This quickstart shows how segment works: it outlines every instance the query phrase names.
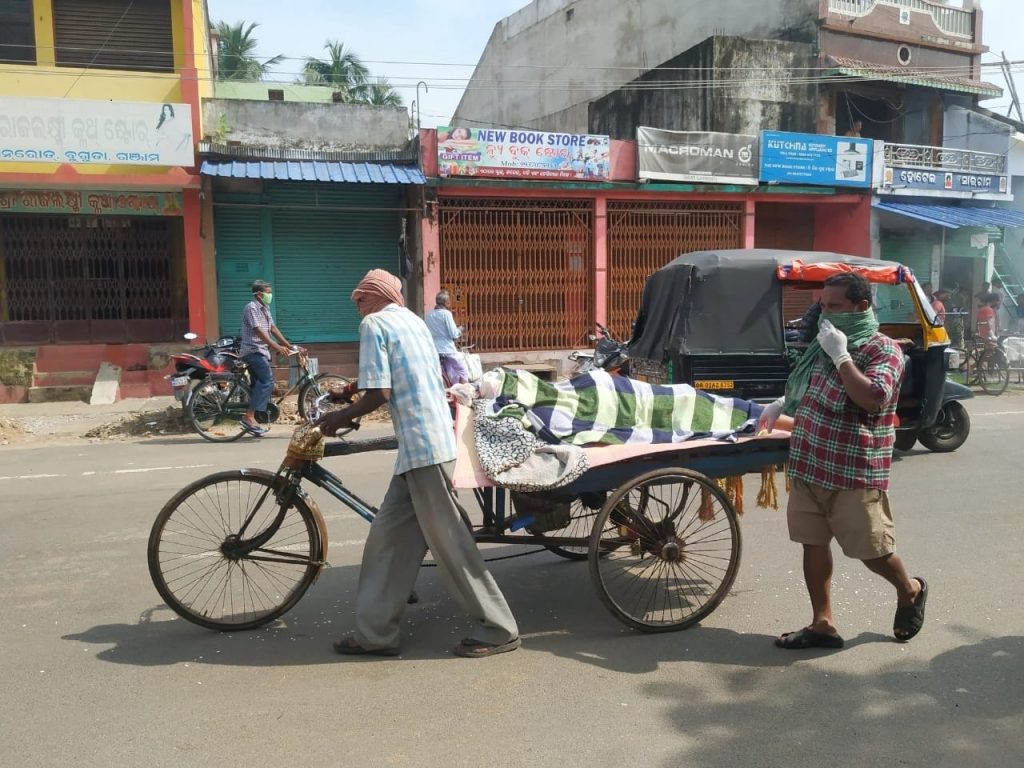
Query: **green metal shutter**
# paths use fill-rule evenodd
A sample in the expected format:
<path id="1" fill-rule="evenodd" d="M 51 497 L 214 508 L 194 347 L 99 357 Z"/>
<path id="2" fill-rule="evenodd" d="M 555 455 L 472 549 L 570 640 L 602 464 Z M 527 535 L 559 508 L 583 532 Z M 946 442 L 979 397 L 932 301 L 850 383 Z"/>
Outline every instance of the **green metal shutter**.
<path id="1" fill-rule="evenodd" d="M 251 283 L 257 279 L 274 279 L 265 271 L 262 226 L 263 213 L 256 209 L 217 207 L 214 226 L 215 235 L 219 325 L 221 335 L 234 335 L 240 332 L 241 314 L 244 307 L 251 299 Z"/>
<path id="2" fill-rule="evenodd" d="M 355 286 L 370 269 L 381 268 L 398 275 L 400 257 L 399 238 L 401 223 L 401 187 L 392 185 L 289 183 L 268 184 L 267 195 L 271 208 L 271 219 L 276 316 L 279 327 L 289 339 L 300 343 L 357 341 L 360 318 L 350 297 Z"/>
<path id="3" fill-rule="evenodd" d="M 930 282 L 933 244 L 929 238 L 908 238 L 902 239 L 890 238 L 881 240 L 881 260 L 897 262 L 911 269 L 920 283 Z"/>

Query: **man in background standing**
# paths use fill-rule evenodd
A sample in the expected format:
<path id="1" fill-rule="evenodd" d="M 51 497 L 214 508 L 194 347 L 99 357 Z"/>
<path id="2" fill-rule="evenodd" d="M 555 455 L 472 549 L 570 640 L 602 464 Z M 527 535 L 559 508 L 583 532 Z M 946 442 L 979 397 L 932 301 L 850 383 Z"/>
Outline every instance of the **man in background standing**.
<path id="1" fill-rule="evenodd" d="M 426 316 L 426 323 L 439 356 L 444 378 L 449 386 L 467 382 L 469 378 L 468 372 L 455 344 L 455 340 L 461 337 L 462 329 L 456 325 L 450 306 L 450 296 L 448 290 L 442 290 L 436 295 L 435 308 Z"/>

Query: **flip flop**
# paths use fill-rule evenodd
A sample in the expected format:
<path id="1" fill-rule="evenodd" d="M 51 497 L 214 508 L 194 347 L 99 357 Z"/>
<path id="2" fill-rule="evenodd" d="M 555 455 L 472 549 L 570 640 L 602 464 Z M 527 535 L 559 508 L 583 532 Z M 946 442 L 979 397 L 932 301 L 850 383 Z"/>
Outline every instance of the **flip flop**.
<path id="1" fill-rule="evenodd" d="M 493 655 L 514 651 L 521 646 L 521 639 L 517 637 L 509 641 L 499 644 L 486 643 L 469 638 L 465 638 L 452 650 L 455 655 L 466 658 L 482 658 Z"/>
<path id="2" fill-rule="evenodd" d="M 922 577 L 912 577 L 921 584 L 921 589 L 913 604 L 908 606 L 898 607 L 895 614 L 893 628 L 896 641 L 902 643 L 908 641 L 917 635 L 923 626 L 925 614 L 925 608 L 928 595 L 928 585 Z M 901 630 L 907 634 L 900 635 L 896 632 Z"/>
<path id="3" fill-rule="evenodd" d="M 791 650 L 799 650 L 813 648 L 840 649 L 845 645 L 842 636 L 813 631 L 809 627 L 796 631 L 783 634 L 775 640 L 775 646 Z"/>
<path id="4" fill-rule="evenodd" d="M 360 645 L 352 635 L 347 635 L 334 642 L 333 647 L 336 652 L 345 655 L 370 655 L 392 657 L 400 655 L 400 649 L 396 647 L 392 648 L 367 649 Z"/>
<path id="5" fill-rule="evenodd" d="M 239 419 L 239 423 L 244 431 L 257 437 L 261 437 L 266 434 L 268 430 L 265 428 L 250 424 L 243 419 Z"/>

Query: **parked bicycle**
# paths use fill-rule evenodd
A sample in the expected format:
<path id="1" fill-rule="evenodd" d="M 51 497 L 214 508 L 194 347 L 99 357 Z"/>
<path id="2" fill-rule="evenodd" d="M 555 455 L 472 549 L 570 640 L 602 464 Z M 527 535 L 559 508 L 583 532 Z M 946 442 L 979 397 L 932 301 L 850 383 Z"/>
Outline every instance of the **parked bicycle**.
<path id="1" fill-rule="evenodd" d="M 967 347 L 951 348 L 951 351 L 958 355 L 960 360 L 960 368 L 965 378 L 965 383 L 970 386 L 980 386 L 985 393 L 994 396 L 1000 395 L 1007 389 L 1010 379 L 1010 365 L 1006 354 L 1002 346 L 1004 340 L 994 341 L 973 338 L 967 342 Z"/>
<path id="2" fill-rule="evenodd" d="M 205 380 L 193 390 L 186 403 L 185 418 L 195 431 L 205 439 L 215 442 L 230 442 L 239 439 L 245 432 L 239 421 L 247 410 L 251 395 L 251 385 L 248 368 L 242 359 L 238 359 L 229 372 L 208 373 Z M 341 390 L 350 383 L 349 379 L 335 374 L 317 372 L 311 369 L 310 360 L 303 350 L 295 349 L 289 354 L 297 355 L 300 376 L 286 392 L 270 402 L 266 412 L 256 412 L 257 420 L 263 424 L 276 422 L 280 415 L 280 403 L 290 395 L 298 391 L 298 411 L 301 418 L 307 421 L 313 412 L 315 403 L 332 390 Z M 330 410 L 330 404 L 322 407 Z"/>

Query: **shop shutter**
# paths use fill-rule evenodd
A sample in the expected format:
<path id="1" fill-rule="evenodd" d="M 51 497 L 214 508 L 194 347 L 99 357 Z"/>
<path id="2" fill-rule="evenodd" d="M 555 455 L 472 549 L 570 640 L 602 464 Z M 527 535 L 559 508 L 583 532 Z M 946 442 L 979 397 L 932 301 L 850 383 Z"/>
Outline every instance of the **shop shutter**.
<path id="1" fill-rule="evenodd" d="M 378 267 L 399 275 L 402 188 L 395 185 L 280 183 L 268 186 L 267 195 L 271 208 L 271 220 L 276 316 L 279 327 L 289 339 L 298 342 L 357 342 L 360 317 L 350 297 L 352 291 L 368 270 Z"/>
<path id="2" fill-rule="evenodd" d="M 880 245 L 881 260 L 897 262 L 911 269 L 919 282 L 924 283 L 929 282 L 931 278 L 932 243 L 930 239 L 910 238 L 883 238 Z"/>
<path id="3" fill-rule="evenodd" d="M 171 24 L 171 0 L 53 0 L 54 28 L 57 66 L 86 66 L 97 68 L 167 72 L 174 71 L 173 53 L 175 49 Z"/>
<path id="4" fill-rule="evenodd" d="M 251 283 L 258 279 L 273 279 L 267 273 L 264 261 L 264 246 L 262 234 L 262 212 L 256 209 L 246 208 L 216 207 L 214 223 L 216 254 L 219 327 L 221 335 L 235 335 L 240 332 L 241 314 L 245 305 L 251 300 Z"/>

